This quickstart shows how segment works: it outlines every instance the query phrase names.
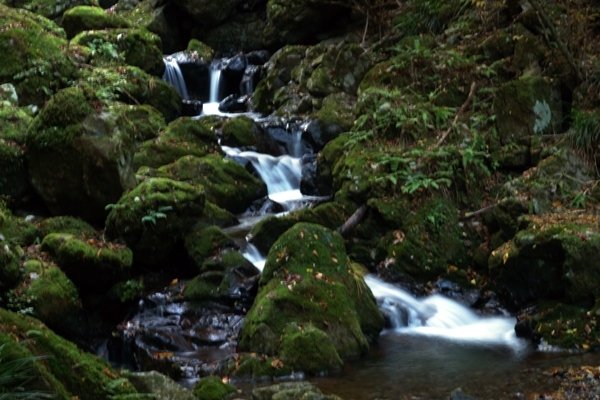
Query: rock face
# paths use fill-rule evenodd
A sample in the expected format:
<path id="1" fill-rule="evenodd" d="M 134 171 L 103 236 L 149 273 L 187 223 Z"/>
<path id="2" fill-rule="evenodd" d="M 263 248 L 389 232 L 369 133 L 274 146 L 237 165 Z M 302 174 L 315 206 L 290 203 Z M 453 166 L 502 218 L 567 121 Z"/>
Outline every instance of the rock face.
<path id="1" fill-rule="evenodd" d="M 202 217 L 205 200 L 205 193 L 202 186 L 181 182 L 174 181 L 166 178 L 149 178 L 141 183 L 133 190 L 124 195 L 112 208 L 106 220 L 106 232 L 109 237 L 122 238 L 133 251 L 135 261 L 148 266 L 155 266 L 160 265 L 175 247 L 183 244 L 183 238 L 193 225 Z"/>
<path id="2" fill-rule="evenodd" d="M 74 37 L 79 33 L 84 31 L 104 29 L 115 28 L 126 28 L 130 27 L 130 23 L 124 19 L 114 14 L 109 14 L 99 7 L 85 6 L 78 6 L 67 11 L 63 16 L 62 23 L 68 38 L 70 39 Z"/>
<path id="3" fill-rule="evenodd" d="M 227 0 L 216 2 L 209 0 L 201 0 L 197 1 L 187 0 L 176 0 L 174 3 L 193 17 L 196 22 L 201 25 L 207 27 L 211 27 L 216 25 L 225 20 L 231 12 L 242 0 Z"/>
<path id="4" fill-rule="evenodd" d="M 375 300 L 359 272 L 346 256 L 342 236 L 319 225 L 298 223 L 282 235 L 270 250 L 260 281 L 259 293 L 252 308 L 248 313 L 240 334 L 239 346 L 240 350 L 276 355 L 287 365 L 293 369 L 314 373 L 339 368 L 342 358 L 364 355 L 368 350 L 368 341 L 376 338 L 383 326 L 383 318 L 377 307 Z"/>
<path id="5" fill-rule="evenodd" d="M 131 168 L 131 161 L 133 154 L 133 139 L 127 132 L 119 128 L 119 117 L 109 111 L 97 112 L 89 105 L 83 91 L 78 88 L 69 88 L 60 92 L 53 97 L 35 118 L 29 128 L 27 136 L 29 171 L 31 183 L 54 215 L 71 215 L 78 216 L 88 221 L 96 221 L 104 219 L 106 213 L 104 209 L 107 204 L 116 202 L 124 191 L 135 186 L 135 177 Z"/>

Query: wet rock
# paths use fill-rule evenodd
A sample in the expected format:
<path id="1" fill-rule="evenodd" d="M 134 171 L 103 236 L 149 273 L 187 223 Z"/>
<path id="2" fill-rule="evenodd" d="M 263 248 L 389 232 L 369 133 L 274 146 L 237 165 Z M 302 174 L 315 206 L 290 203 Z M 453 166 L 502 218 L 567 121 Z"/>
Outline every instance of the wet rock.
<path id="1" fill-rule="evenodd" d="M 263 74 L 263 68 L 260 66 L 248 65 L 245 70 L 244 74 L 240 82 L 239 94 L 243 95 L 251 95 L 254 91 Z"/>
<path id="2" fill-rule="evenodd" d="M 223 400 L 228 397 L 229 394 L 236 392 L 235 387 L 222 382 L 220 378 L 215 376 L 209 376 L 201 379 L 193 386 L 192 392 L 197 399 L 210 400 Z"/>
<path id="3" fill-rule="evenodd" d="M 257 50 L 255 51 L 251 51 L 246 54 L 246 57 L 248 64 L 259 66 L 264 64 L 269 61 L 270 56 L 271 58 L 271 53 L 267 50 Z"/>
<path id="4" fill-rule="evenodd" d="M 201 101 L 197 100 L 183 100 L 182 103 L 182 116 L 191 116 L 189 117 L 197 116 L 201 114 L 203 109 L 203 104 Z"/>
<path id="5" fill-rule="evenodd" d="M 228 96 L 220 102 L 219 107 L 219 111 L 229 113 L 241 113 L 247 111 L 247 104 L 250 98 L 247 96 L 240 96 L 233 94 Z"/>
<path id="6" fill-rule="evenodd" d="M 316 181 L 318 177 L 317 172 L 317 155 L 312 154 L 310 155 L 306 155 L 302 157 L 301 162 L 302 167 L 300 189 L 301 192 L 306 195 L 318 196 L 320 195 L 318 187 L 318 183 Z"/>
<path id="7" fill-rule="evenodd" d="M 193 99 L 198 99 L 205 102 L 209 102 L 210 80 L 210 59 L 203 59 L 199 54 L 189 50 L 176 53 L 170 55 L 177 63 L 184 79 L 189 96 Z"/>
<path id="8" fill-rule="evenodd" d="M 342 131 L 342 127 L 336 123 L 328 123 L 322 120 L 318 119 L 317 120 L 313 120 L 306 125 L 303 131 L 302 136 L 311 146 L 314 151 L 318 152 L 330 141 L 337 137 Z"/>

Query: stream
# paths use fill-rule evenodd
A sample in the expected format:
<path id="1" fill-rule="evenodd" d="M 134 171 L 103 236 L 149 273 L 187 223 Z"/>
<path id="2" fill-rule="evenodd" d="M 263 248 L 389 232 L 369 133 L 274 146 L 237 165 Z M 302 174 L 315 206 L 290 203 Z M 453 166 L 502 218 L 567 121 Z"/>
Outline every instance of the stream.
<path id="1" fill-rule="evenodd" d="M 342 371 L 325 376 L 306 378 L 326 393 L 336 394 L 346 400 L 402 399 L 447 399 L 453 390 L 460 387 L 468 394 L 483 399 L 524 399 L 534 391 L 549 392 L 556 389 L 558 382 L 540 372 L 551 367 L 600 363 L 600 354 L 577 355 L 566 353 L 540 352 L 527 342 L 516 337 L 514 330 L 516 318 L 508 315 L 494 316 L 483 316 L 449 298 L 440 295 L 418 298 L 399 288 L 385 282 L 370 274 L 366 280 L 388 322 L 388 326 L 371 348 L 370 355 L 364 359 L 347 361 Z M 235 336 L 243 321 L 243 315 L 204 309 L 186 310 L 186 303 L 177 303 L 166 295 L 157 292 L 142 302 L 137 314 L 128 323 L 170 338 L 169 352 L 177 360 L 186 362 L 187 371 L 180 381 L 186 386 L 192 386 L 207 365 L 235 352 L 235 347 L 224 339 Z M 268 186 L 269 198 L 283 207 L 283 214 L 324 199 L 302 195 L 300 191 L 301 153 L 291 149 L 290 155 L 276 157 L 223 146 L 223 150 L 229 157 L 246 158 Z M 240 252 L 261 271 L 264 265 L 264 258 L 255 247 L 245 241 L 245 237 L 255 223 L 266 215 L 249 214 L 238 215 L 241 225 L 223 230 L 239 242 Z M 202 340 L 190 343 L 189 334 L 175 332 L 192 313 L 199 319 L 211 319 L 215 326 L 222 326 L 222 330 L 216 329 L 205 333 Z M 215 70 L 211 75 L 210 102 L 204 104 L 203 115 L 217 114 L 231 116 L 218 111 L 220 72 Z M 242 391 L 239 397 L 247 399 L 250 388 L 267 385 L 271 382 L 231 382 Z M 169 62 L 164 80 L 181 79 L 181 74 L 168 70 L 177 66 Z M 290 133 L 292 149 L 299 148 L 300 132 L 294 131 Z M 185 87 L 185 82 L 174 83 L 175 88 Z"/>

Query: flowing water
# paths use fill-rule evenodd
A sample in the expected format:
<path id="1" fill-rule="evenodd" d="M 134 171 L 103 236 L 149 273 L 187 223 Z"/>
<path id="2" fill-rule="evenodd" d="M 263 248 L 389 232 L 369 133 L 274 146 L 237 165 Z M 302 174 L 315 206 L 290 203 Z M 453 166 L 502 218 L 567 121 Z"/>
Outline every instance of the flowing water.
<path id="1" fill-rule="evenodd" d="M 178 64 L 176 60 L 169 56 L 165 56 L 163 59 L 165 66 L 165 71 L 162 78 L 163 80 L 172 84 L 184 100 L 188 100 L 189 97 L 186 85 L 182 73 Z"/>
<path id="2" fill-rule="evenodd" d="M 469 394 L 485 399 L 505 399 L 526 398 L 528 393 L 539 390 L 553 390 L 556 383 L 541 373 L 542 369 L 558 365 L 598 363 L 600 356 L 592 354 L 578 355 L 540 353 L 526 342 L 516 338 L 514 330 L 515 318 L 508 316 L 483 316 L 456 302 L 440 295 L 417 299 L 410 294 L 373 276 L 367 276 L 365 280 L 375 296 L 381 309 L 389 320 L 390 327 L 383 331 L 378 341 L 372 345 L 371 353 L 367 358 L 347 362 L 342 371 L 327 376 L 309 379 L 327 393 L 335 393 L 346 400 L 397 399 L 447 399 L 454 388 L 461 387 Z M 305 196 L 300 193 L 300 142 L 301 133 L 300 129 L 289 132 L 293 136 L 290 155 L 277 157 L 226 147 L 222 148 L 228 156 L 242 157 L 250 161 L 268 187 L 269 198 L 282 205 L 286 213 L 319 199 Z M 244 236 L 263 215 L 240 215 L 241 225 L 225 231 L 231 235 L 241 237 L 241 253 L 261 270 L 266 260 L 255 247 L 243 240 Z M 220 73 L 214 70 L 211 76 L 211 100 L 204 107 L 204 114 L 223 114 L 218 112 Z M 239 382 L 235 385 L 245 390 L 254 387 L 256 383 Z"/>

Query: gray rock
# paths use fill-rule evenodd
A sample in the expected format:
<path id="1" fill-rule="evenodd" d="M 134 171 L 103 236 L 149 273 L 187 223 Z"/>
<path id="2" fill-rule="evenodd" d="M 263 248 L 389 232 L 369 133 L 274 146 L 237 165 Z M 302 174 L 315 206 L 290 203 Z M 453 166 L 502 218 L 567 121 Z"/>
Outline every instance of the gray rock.
<path id="1" fill-rule="evenodd" d="M 191 392 L 178 384 L 172 379 L 167 376 L 155 371 L 145 372 L 131 372 L 123 369 L 122 373 L 134 386 L 139 393 L 151 393 L 155 395 L 157 400 L 195 400 L 195 398 Z"/>

